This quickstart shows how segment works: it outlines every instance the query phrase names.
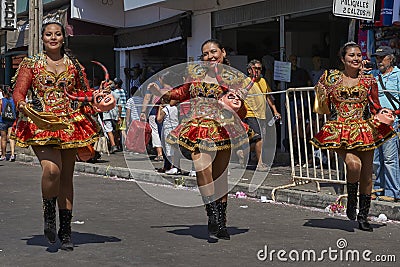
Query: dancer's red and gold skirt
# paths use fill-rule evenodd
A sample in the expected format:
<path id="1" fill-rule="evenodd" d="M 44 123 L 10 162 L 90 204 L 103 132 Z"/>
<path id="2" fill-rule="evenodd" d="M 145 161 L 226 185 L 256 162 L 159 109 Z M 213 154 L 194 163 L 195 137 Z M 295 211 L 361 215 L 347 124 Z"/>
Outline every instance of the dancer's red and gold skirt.
<path id="1" fill-rule="evenodd" d="M 27 147 L 31 145 L 51 145 L 56 148 L 61 149 L 84 147 L 95 142 L 98 137 L 98 127 L 94 120 L 88 115 L 86 115 L 78 111 L 66 115 L 60 116 L 61 121 L 65 122 L 68 128 L 54 131 L 41 129 L 36 126 L 31 119 L 21 114 L 13 126 L 11 138 L 16 140 L 16 145 L 23 147 Z"/>
<path id="2" fill-rule="evenodd" d="M 251 130 L 247 124 L 243 123 L 239 120 L 239 124 L 235 119 L 218 122 L 214 120 L 202 117 L 198 118 L 195 118 L 182 123 L 170 133 L 166 140 L 169 144 L 181 146 L 192 152 L 196 150 L 196 149 L 210 151 L 218 151 L 228 149 L 234 149 L 246 144 L 248 144 L 250 138 L 254 135 L 254 131 Z"/>
<path id="3" fill-rule="evenodd" d="M 327 121 L 320 131 L 310 140 L 311 144 L 318 148 L 325 149 L 344 149 L 348 150 L 355 149 L 360 151 L 371 150 L 376 148 L 383 144 L 387 140 L 391 138 L 396 134 L 391 126 L 382 123 L 372 118 L 366 120 L 356 121 L 349 123 L 338 121 Z"/>

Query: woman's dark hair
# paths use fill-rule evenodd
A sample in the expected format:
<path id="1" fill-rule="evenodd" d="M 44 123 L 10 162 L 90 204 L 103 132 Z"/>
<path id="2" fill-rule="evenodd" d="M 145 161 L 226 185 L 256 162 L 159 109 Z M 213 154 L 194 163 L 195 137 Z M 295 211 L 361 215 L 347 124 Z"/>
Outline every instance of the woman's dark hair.
<path id="1" fill-rule="evenodd" d="M 61 54 L 63 57 L 65 53 L 71 60 L 78 72 L 79 78 L 81 85 L 82 89 L 85 91 L 89 90 L 87 89 L 81 65 L 80 64 L 72 53 L 70 49 L 66 49 L 65 46 L 65 42 L 63 42 L 62 46 L 61 47 Z M 42 24 L 41 33 L 42 38 L 47 26 L 54 24 L 60 26 L 63 37 L 64 40 L 66 40 L 66 34 L 64 26 L 59 22 L 55 21 L 50 21 L 52 22 L 47 22 Z"/>
<path id="2" fill-rule="evenodd" d="M 120 89 L 123 83 L 123 81 L 119 78 L 117 77 L 113 80 L 116 85 L 118 85 L 118 86 Z"/>
<path id="3" fill-rule="evenodd" d="M 217 39 L 208 39 L 210 40 L 206 40 L 201 46 L 201 53 L 203 50 L 203 48 L 206 44 L 211 43 L 217 45 L 218 48 L 222 50 L 222 49 L 226 50 L 225 49 L 221 42 Z M 222 63 L 228 65 L 230 65 L 230 62 L 229 61 L 225 56 Z M 203 56 L 200 57 L 203 58 Z"/>
<path id="4" fill-rule="evenodd" d="M 361 50 L 361 46 L 353 41 L 352 41 L 345 43 L 340 50 L 339 54 L 341 58 L 344 58 L 346 54 L 348 49 L 351 48 L 357 47 L 358 48 Z"/>

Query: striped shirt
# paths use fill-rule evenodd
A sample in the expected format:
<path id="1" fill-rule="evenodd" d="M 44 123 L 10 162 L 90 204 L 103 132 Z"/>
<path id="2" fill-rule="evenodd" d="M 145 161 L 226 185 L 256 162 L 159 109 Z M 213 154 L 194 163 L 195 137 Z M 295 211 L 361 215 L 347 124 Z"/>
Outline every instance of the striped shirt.
<path id="1" fill-rule="evenodd" d="M 117 106 L 121 106 L 122 107 L 121 116 L 123 118 L 127 117 L 126 116 L 126 104 L 127 102 L 125 92 L 122 88 L 118 88 L 114 90 L 115 93 L 119 95 L 119 99 L 117 103 Z"/>
<path id="2" fill-rule="evenodd" d="M 130 125 L 130 123 L 132 121 L 135 120 L 140 120 L 140 115 L 143 101 L 144 100 L 137 97 L 133 97 L 129 98 L 126 104 L 126 108 L 129 109 L 130 113 L 130 122 L 129 122 L 127 122 L 127 125 Z"/>

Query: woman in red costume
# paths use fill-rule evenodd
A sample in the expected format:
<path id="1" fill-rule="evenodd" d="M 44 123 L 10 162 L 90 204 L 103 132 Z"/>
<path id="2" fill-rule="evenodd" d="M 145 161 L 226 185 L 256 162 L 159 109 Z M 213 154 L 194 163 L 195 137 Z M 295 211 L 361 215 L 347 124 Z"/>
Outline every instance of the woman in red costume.
<path id="1" fill-rule="evenodd" d="M 185 84 L 175 88 L 164 94 L 163 98 L 167 101 L 171 99 L 183 102 L 190 99 L 192 109 L 184 121 L 175 129 L 171 132 L 166 141 L 179 146 L 190 153 L 196 170 L 197 182 L 208 216 L 208 232 L 220 239 L 230 240 L 230 236 L 227 230 L 226 223 L 227 196 L 228 190 L 227 169 L 232 150 L 248 142 L 250 132 L 248 126 L 242 123 L 240 119 L 233 110 L 243 114 L 239 108 L 244 108 L 242 100 L 248 88 L 245 84 L 245 75 L 229 71 L 229 67 L 223 64 L 227 64 L 226 51 L 218 40 L 211 39 L 203 43 L 201 50 L 203 63 L 188 63 L 188 77 Z M 155 94 L 161 95 L 155 83 L 151 83 L 148 88 Z"/>
<path id="2" fill-rule="evenodd" d="M 20 113 L 19 117 L 13 127 L 13 136 L 18 146 L 25 147 L 31 146 L 39 160 L 42 168 L 42 179 L 41 183 L 42 191 L 44 218 L 44 234 L 50 243 L 55 243 L 57 234 L 61 241 L 61 249 L 70 251 L 74 249 L 71 239 L 71 223 L 73 203 L 73 175 L 77 148 L 86 146 L 96 141 L 98 134 L 97 124 L 92 120 L 90 115 L 101 109 L 101 104 L 96 101 L 94 103 L 86 102 L 80 105 L 68 98 L 66 94 L 84 97 L 86 101 L 93 99 L 93 89 L 90 88 L 83 68 L 77 60 L 64 49 L 65 31 L 62 25 L 56 21 L 43 24 L 41 33 L 45 52 L 24 59 L 21 63 L 13 80 L 15 82 L 14 87 L 13 98 Z M 59 209 L 60 228 L 57 233 L 56 228 L 56 201 Z M 26 103 L 26 96 L 31 100 L 29 104 Z"/>
<path id="3" fill-rule="evenodd" d="M 316 97 L 314 105 L 314 111 L 320 114 L 329 114 L 329 119 L 322 128 L 313 138 L 310 142 L 316 147 L 322 149 L 329 149 L 336 152 L 345 162 L 347 169 L 347 184 L 348 200 L 346 213 L 350 220 L 358 220 L 360 230 L 369 231 L 373 230 L 367 219 L 371 201 L 373 162 L 374 149 L 393 136 L 394 132 L 391 126 L 380 122 L 371 116 L 379 111 L 378 89 L 376 81 L 372 76 L 363 74 L 363 65 L 360 45 L 350 41 L 342 47 L 340 55 L 344 66 L 344 70 L 326 70 L 315 87 Z M 358 186 L 359 188 L 359 213 L 356 215 Z"/>

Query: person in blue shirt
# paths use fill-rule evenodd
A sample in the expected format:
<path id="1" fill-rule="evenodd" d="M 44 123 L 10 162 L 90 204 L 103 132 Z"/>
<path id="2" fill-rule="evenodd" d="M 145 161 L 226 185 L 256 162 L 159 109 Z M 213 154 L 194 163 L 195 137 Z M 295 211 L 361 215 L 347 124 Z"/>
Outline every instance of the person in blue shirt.
<path id="1" fill-rule="evenodd" d="M 400 200 L 400 177 L 399 148 L 400 144 L 398 136 L 395 136 L 374 151 L 374 170 L 376 177 L 374 185 L 374 189 L 383 189 L 383 192 L 376 192 L 375 196 L 380 200 L 389 201 L 395 201 Z M 384 108 L 395 109 L 399 109 L 400 91 L 400 70 L 396 65 L 396 58 L 393 49 L 388 46 L 380 46 L 372 56 L 376 58 L 377 65 L 377 69 L 371 72 L 377 80 L 380 104 Z M 396 117 L 393 127 L 395 131 L 400 132 L 400 122 L 398 117 Z M 382 90 L 388 90 L 385 92 Z"/>
<path id="2" fill-rule="evenodd" d="M 10 88 L 6 86 L 3 90 L 3 97 L 0 101 L 0 123 L 1 145 L 1 152 L 0 161 L 6 160 L 6 156 L 7 140 L 9 139 L 11 153 L 9 161 L 14 162 L 15 160 L 15 140 L 9 138 L 11 133 L 12 127 L 16 119 L 17 114 L 15 106 L 14 101 L 11 95 Z"/>

